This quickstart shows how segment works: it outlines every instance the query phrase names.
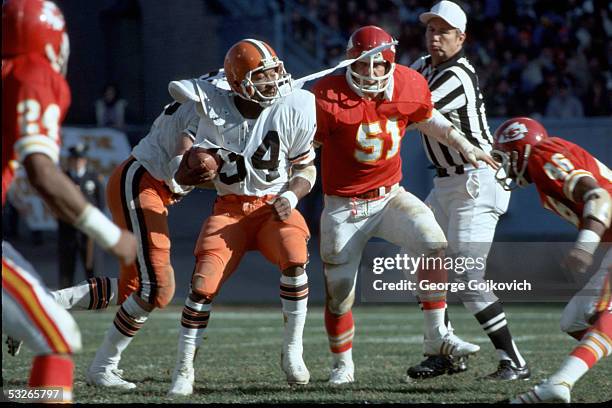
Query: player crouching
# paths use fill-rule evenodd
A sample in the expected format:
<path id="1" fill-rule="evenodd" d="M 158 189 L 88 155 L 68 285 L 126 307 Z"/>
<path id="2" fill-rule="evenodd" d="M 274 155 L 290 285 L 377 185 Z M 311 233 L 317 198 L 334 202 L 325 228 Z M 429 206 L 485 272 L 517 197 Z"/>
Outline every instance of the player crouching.
<path id="1" fill-rule="evenodd" d="M 217 172 L 207 166 L 200 166 L 205 178 L 183 176 L 194 170 L 187 165 L 198 161 L 189 158 L 198 152 L 194 150 L 185 155 L 176 175 L 177 183 L 188 185 L 200 184 L 204 181 L 212 181 L 218 194 L 213 213 L 203 224 L 194 252 L 196 260 L 189 296 L 186 300 L 182 315 L 177 361 L 169 395 L 189 395 L 193 393 L 194 373 L 193 361 L 208 323 L 212 301 L 222 285 L 236 269 L 245 251 L 258 250 L 281 270 L 280 294 L 285 325 L 281 359 L 281 364 L 289 384 L 308 384 L 310 375 L 302 356 L 302 335 L 307 311 L 308 283 L 305 267 L 308 260 L 307 244 L 309 233 L 305 220 L 295 208 L 298 201 L 310 191 L 316 179 L 316 170 L 312 162 L 314 158 L 313 139 L 316 128 L 315 102 L 312 94 L 303 90 L 292 90 L 290 76 L 272 48 L 262 41 L 247 39 L 237 43 L 227 53 L 224 64 L 225 76 L 213 81 L 196 81 L 193 93 L 201 103 L 202 111 L 197 140 L 205 140 L 195 146 L 214 150 L 223 161 Z M 195 82 L 181 81 L 187 88 Z"/>
<path id="2" fill-rule="evenodd" d="M 579 146 L 557 137 L 548 137 L 546 130 L 541 124 L 531 118 L 519 117 L 504 122 L 495 133 L 494 151 L 502 159 L 504 174 L 498 172 L 497 179 L 505 188 L 524 187 L 532 183 L 536 186 L 544 206 L 572 223 L 580 229 L 574 246 L 565 257 L 562 265 L 570 271 L 585 273 L 593 262 L 593 256 L 601 241 L 608 244 L 612 241 L 611 216 L 612 173 L 609 168 Z M 612 298 L 611 294 L 612 252 L 609 247 L 599 268 L 582 290 L 573 297 L 564 309 L 561 319 L 561 329 L 581 342 L 563 362 L 559 370 L 548 379 L 531 390 L 514 398 L 510 403 L 570 402 L 572 386 L 600 360 L 612 354 Z"/>

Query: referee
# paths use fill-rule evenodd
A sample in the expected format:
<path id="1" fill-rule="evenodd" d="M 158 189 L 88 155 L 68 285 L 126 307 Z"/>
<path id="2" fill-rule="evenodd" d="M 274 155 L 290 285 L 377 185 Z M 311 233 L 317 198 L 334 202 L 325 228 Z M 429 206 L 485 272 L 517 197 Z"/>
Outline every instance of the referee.
<path id="1" fill-rule="evenodd" d="M 486 165 L 477 168 L 472 165 L 457 151 L 439 143 L 426 135 L 421 135 L 425 151 L 436 170 L 433 189 L 425 201 L 432 209 L 449 242 L 448 256 L 478 258 L 487 256 L 492 242 L 499 217 L 507 211 L 510 195 L 495 180 L 494 171 Z M 420 15 L 420 21 L 426 25 L 426 42 L 429 55 L 420 58 L 411 66 L 427 79 L 436 109 L 446 117 L 467 140 L 487 153 L 491 151 L 492 138 L 488 127 L 483 99 L 475 70 L 464 55 L 463 48 L 467 18 L 460 6 L 453 2 L 444 0 L 434 5 L 430 11 Z M 528 378 L 530 373 L 526 363 L 512 339 L 500 301 L 492 291 L 466 290 L 458 293 L 464 305 L 477 319 L 495 347 L 499 358 L 498 369 L 487 377 L 499 380 L 512 380 Z M 451 357 L 431 356 L 419 364 L 408 369 L 408 375 L 413 378 L 430 378 L 443 374 L 467 370 L 464 360 L 458 362 Z M 466 282 L 470 280 L 484 281 L 485 268 L 475 268 L 454 276 L 455 280 Z"/>

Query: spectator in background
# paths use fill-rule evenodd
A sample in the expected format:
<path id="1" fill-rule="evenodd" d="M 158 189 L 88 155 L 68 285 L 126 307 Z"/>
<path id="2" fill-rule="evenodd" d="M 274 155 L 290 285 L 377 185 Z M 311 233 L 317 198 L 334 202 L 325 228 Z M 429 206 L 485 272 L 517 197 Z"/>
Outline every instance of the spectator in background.
<path id="1" fill-rule="evenodd" d="M 582 102 L 572 94 L 570 83 L 566 80 L 561 82 L 557 90 L 547 104 L 546 112 L 545 116 L 551 118 L 561 118 L 565 119 L 570 118 L 580 118 L 584 116 L 583 107 Z"/>
<path id="2" fill-rule="evenodd" d="M 594 79 L 587 92 L 585 100 L 585 109 L 589 114 L 591 116 L 608 116 L 612 111 L 612 93 L 606 88 L 605 77 L 599 76 Z"/>
<path id="3" fill-rule="evenodd" d="M 81 258 L 87 278 L 94 278 L 95 252 L 93 240 L 69 223 L 58 220 L 58 239 L 59 287 L 68 287 L 74 285 L 74 280 L 77 258 Z M 81 143 L 69 148 L 69 154 L 66 174 L 80 189 L 87 200 L 99 209 L 103 209 L 104 203 L 103 199 L 104 193 L 100 175 L 87 169 L 87 146 Z"/>
<path id="4" fill-rule="evenodd" d="M 95 104 L 97 126 L 102 127 L 109 127 L 122 128 L 125 124 L 124 119 L 127 102 L 123 99 L 120 98 L 118 87 L 114 84 L 107 84 L 104 89 L 102 98 L 98 99 Z"/>

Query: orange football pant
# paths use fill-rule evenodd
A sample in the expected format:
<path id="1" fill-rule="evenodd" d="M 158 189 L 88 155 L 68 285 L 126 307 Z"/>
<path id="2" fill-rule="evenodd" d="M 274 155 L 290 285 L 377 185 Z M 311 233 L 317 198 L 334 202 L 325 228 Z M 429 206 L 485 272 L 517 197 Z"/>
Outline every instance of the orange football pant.
<path id="1" fill-rule="evenodd" d="M 177 201 L 178 196 L 172 193 L 165 183 L 156 179 L 134 158 L 130 157 L 112 172 L 107 185 L 107 203 L 115 223 L 120 227 L 133 232 L 137 239 L 139 248 L 136 262 L 128 266 L 121 266 L 119 282 L 118 305 L 124 302 L 135 290 L 142 300 L 158 308 L 162 308 L 169 304 L 173 297 L 175 289 L 174 274 L 170 261 L 170 242 L 167 218 L 168 214 L 167 207 Z"/>
<path id="2" fill-rule="evenodd" d="M 294 209 L 286 221 L 276 221 L 272 206 L 266 203 L 274 198 L 274 196 L 255 197 L 251 196 L 226 195 L 218 197 L 214 207 L 213 215 L 204 222 L 194 252 L 196 262 L 192 282 L 192 291 L 211 300 L 218 292 L 223 283 L 230 277 L 247 251 L 259 250 L 265 258 L 279 267 L 281 271 L 294 266 L 304 266 L 308 260 L 307 242 L 310 236 L 306 222 L 298 210 Z"/>

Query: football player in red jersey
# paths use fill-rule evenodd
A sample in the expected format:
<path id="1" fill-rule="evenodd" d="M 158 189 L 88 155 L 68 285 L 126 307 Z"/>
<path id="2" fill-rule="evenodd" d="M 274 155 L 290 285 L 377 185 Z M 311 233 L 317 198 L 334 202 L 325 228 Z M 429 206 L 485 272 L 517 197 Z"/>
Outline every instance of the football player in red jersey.
<path id="1" fill-rule="evenodd" d="M 136 255 L 136 242 L 131 233 L 121 230 L 92 205 L 88 204 L 81 192 L 57 166 L 60 148 L 59 128 L 70 102 L 70 90 L 64 78 L 69 50 L 63 15 L 53 2 L 40 0 L 8 0 L 2 6 L 2 199 L 3 206 L 18 163 L 24 166 L 30 183 L 59 218 L 76 226 L 125 263 L 132 263 Z M 30 387 L 62 387 L 64 400 L 71 401 L 73 365 L 71 354 L 81 349 L 80 331 L 70 314 L 55 302 L 28 262 L 9 244 L 2 241 L 2 328 L 11 338 L 24 341 L 34 352 L 35 356 L 29 382 Z"/>
<path id="2" fill-rule="evenodd" d="M 579 230 L 575 244 L 563 260 L 563 266 L 570 270 L 584 273 L 593 262 L 593 254 L 602 241 L 608 245 L 612 240 L 611 217 L 612 173 L 609 168 L 579 146 L 558 137 L 549 137 L 545 128 L 535 120 L 524 117 L 517 117 L 504 122 L 494 133 L 494 153 L 503 162 L 496 178 L 505 188 L 524 187 L 534 183 L 544 206 L 575 225 Z M 580 292 L 573 297 L 564 310 L 561 320 L 561 329 L 581 341 L 562 364 L 560 369 L 546 381 L 514 399 L 513 403 L 537 403 L 547 401 L 570 402 L 571 388 L 596 362 L 612 353 L 612 300 L 611 291 L 612 251 L 608 247 L 600 268 Z"/>
<path id="3" fill-rule="evenodd" d="M 395 46 L 356 62 L 347 68 L 345 75 L 327 76 L 313 86 L 317 104 L 317 133 L 314 140 L 322 146 L 322 174 L 325 205 L 321 219 L 321 257 L 325 265 L 326 297 L 325 322 L 334 363 L 329 381 L 332 385 L 354 382 L 354 365 L 352 359 L 352 344 L 354 325 L 351 310 L 354 301 L 356 277 L 363 249 L 370 237 L 380 237 L 417 255 L 440 256 L 448 243 L 432 212 L 422 201 L 398 185 L 402 177 L 400 150 L 401 139 L 407 127 L 412 125 L 448 145 L 455 147 L 476 166 L 480 159 L 497 168 L 492 158 L 460 136 L 447 120 L 433 108 L 426 80 L 414 70 L 395 63 Z M 480 348 L 449 334 L 444 324 L 445 291 L 420 292 L 419 296 L 423 302 L 426 330 L 432 340 L 424 344 L 425 354 L 469 355 Z M 355 58 L 382 44 L 395 44 L 395 40 L 378 26 L 366 26 L 355 31 L 347 44 L 347 58 Z M 445 280 L 445 270 L 420 270 L 417 277 L 437 281 Z"/>

